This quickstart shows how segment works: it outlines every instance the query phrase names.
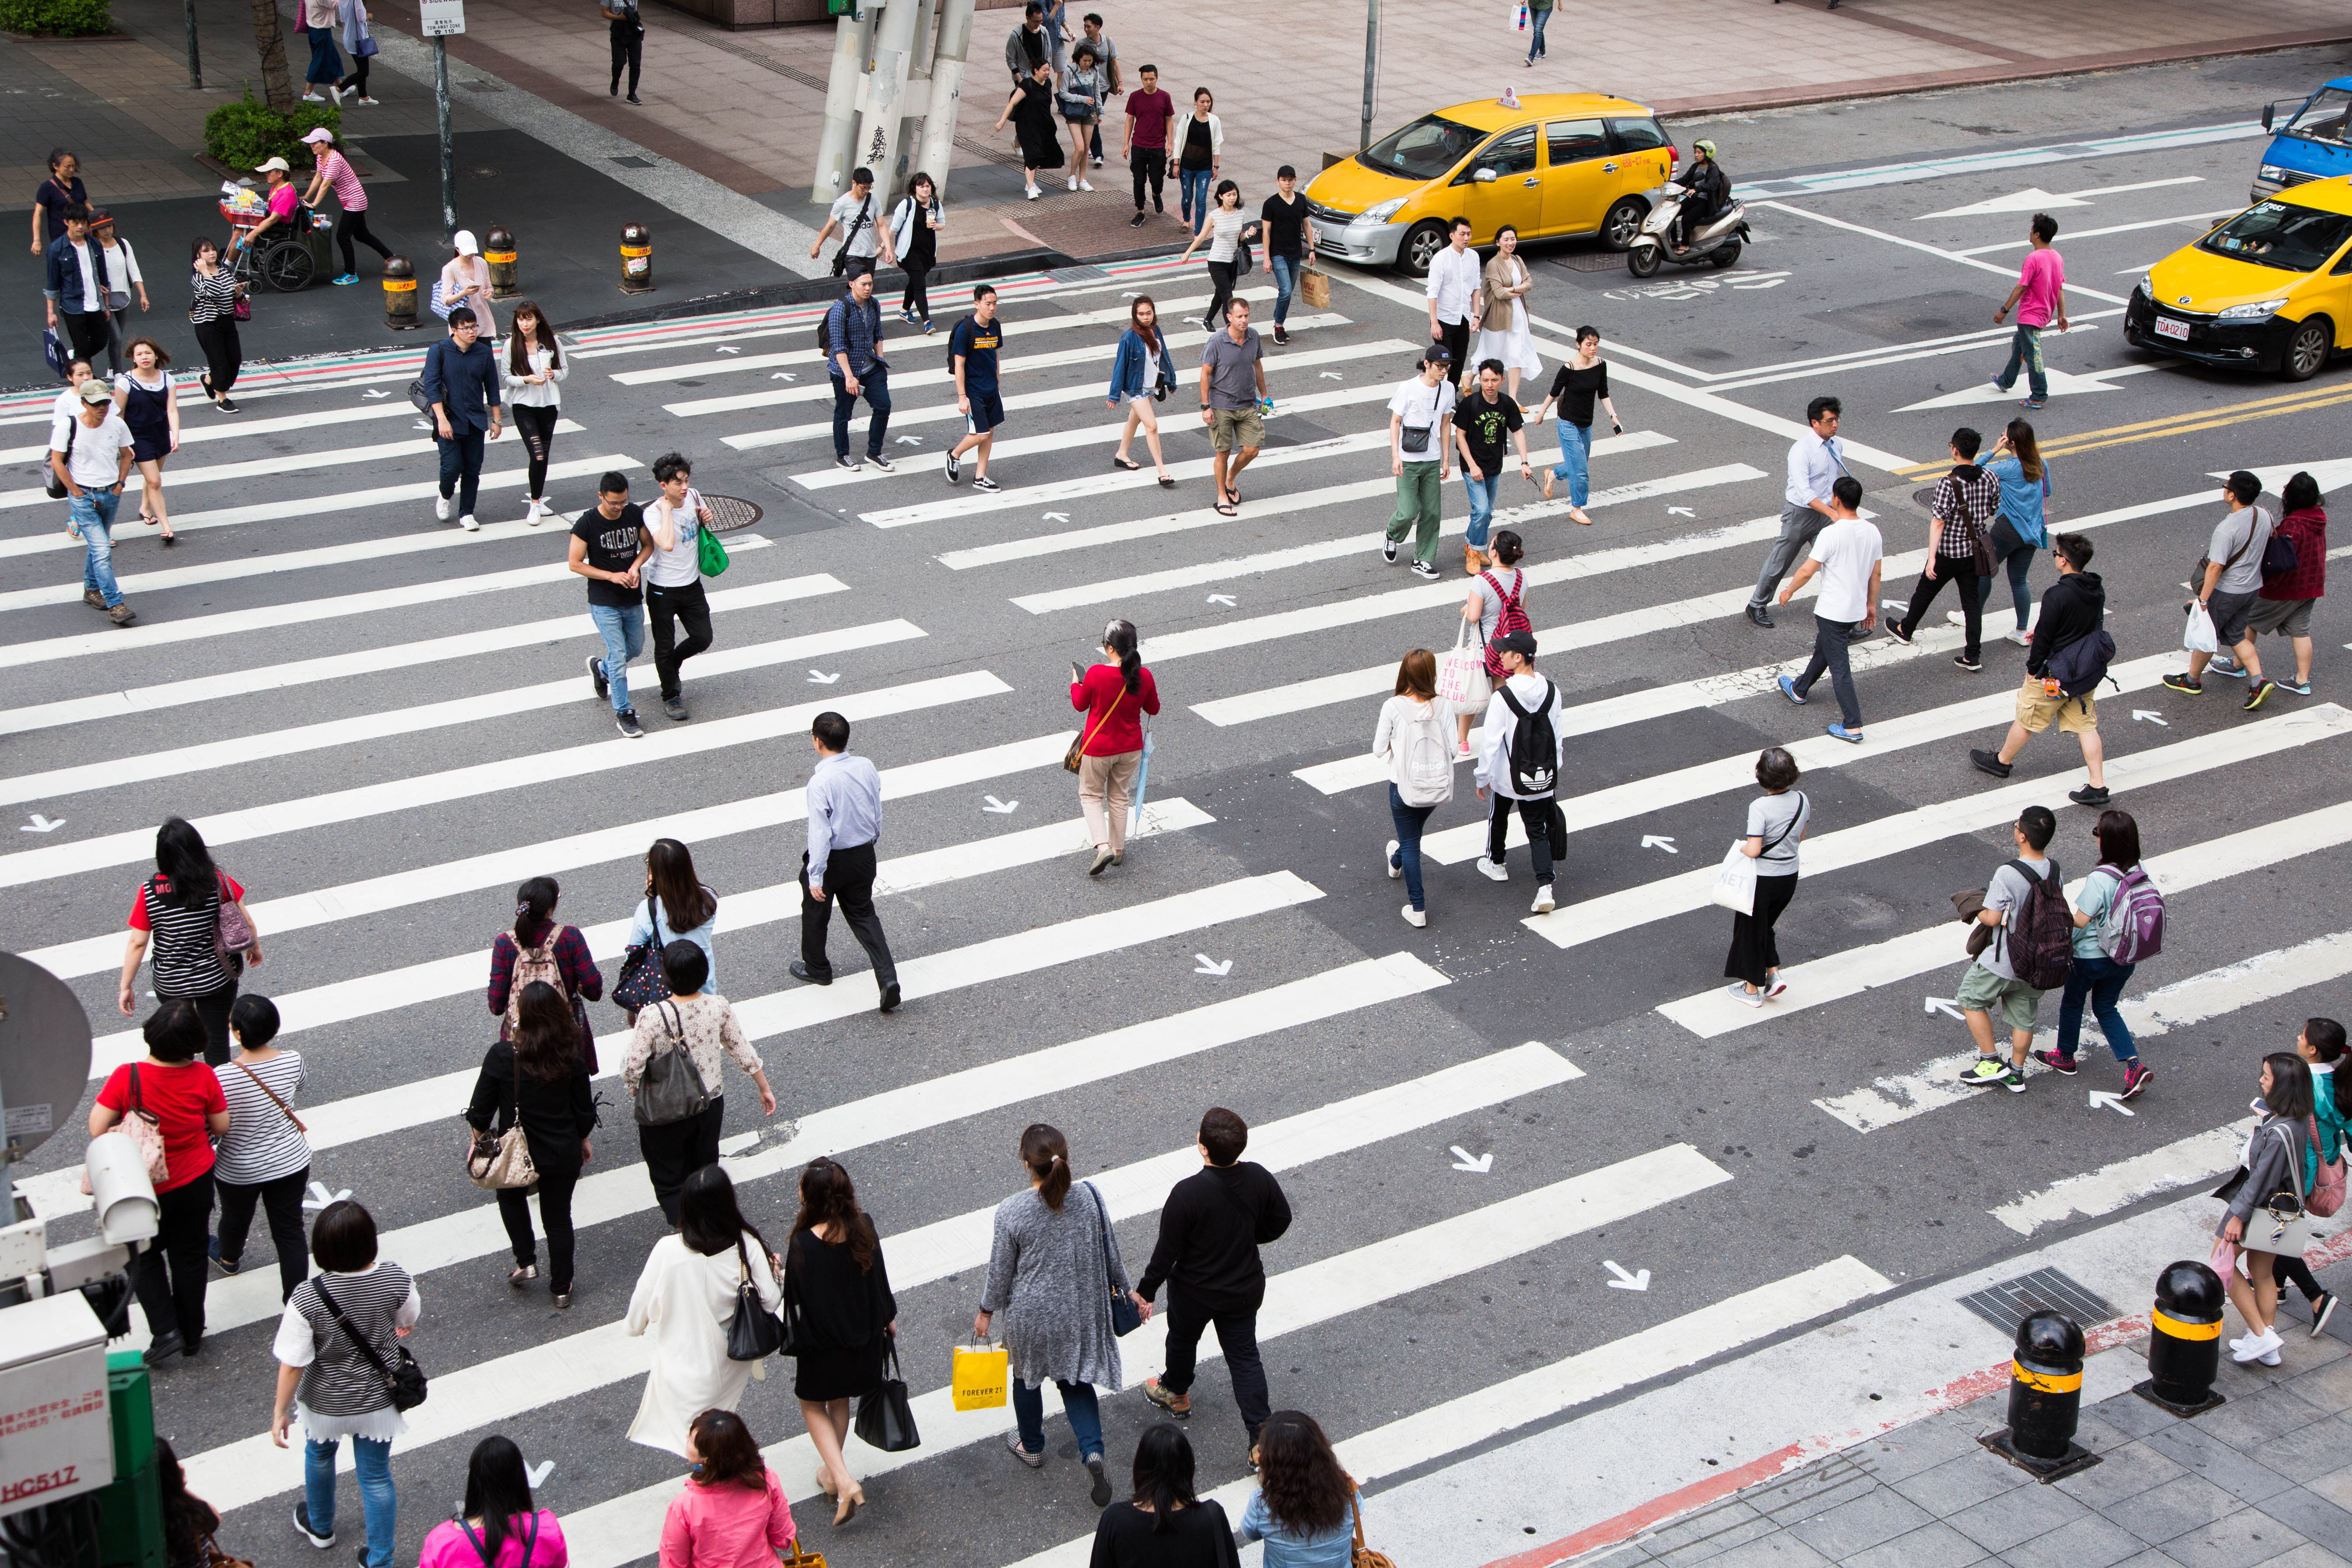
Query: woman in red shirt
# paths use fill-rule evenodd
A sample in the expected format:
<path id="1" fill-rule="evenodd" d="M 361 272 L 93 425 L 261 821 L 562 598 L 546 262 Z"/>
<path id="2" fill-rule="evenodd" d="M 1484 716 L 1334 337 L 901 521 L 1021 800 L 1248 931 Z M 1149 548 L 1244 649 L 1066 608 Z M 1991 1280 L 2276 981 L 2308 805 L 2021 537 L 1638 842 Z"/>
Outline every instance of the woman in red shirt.
<path id="1" fill-rule="evenodd" d="M 1073 663 L 1071 695 L 1073 708 L 1087 714 L 1080 747 L 1079 794 L 1093 854 L 1087 874 L 1099 875 L 1108 865 L 1122 864 L 1132 787 L 1143 757 L 1146 740 L 1142 717 L 1159 713 L 1160 702 L 1152 675 L 1140 664 L 1136 629 L 1129 621 L 1116 618 L 1108 624 L 1102 646 L 1105 661 L 1083 672 Z"/>
<path id="2" fill-rule="evenodd" d="M 214 1202 L 212 1137 L 226 1133 L 231 1119 L 223 1091 L 210 1066 L 199 1059 L 206 1047 L 206 1028 L 193 1000 L 164 1001 L 142 1026 L 147 1058 L 115 1068 L 100 1089 L 87 1123 L 92 1139 L 111 1131 L 135 1111 L 153 1120 L 163 1144 L 167 1172 L 156 1184 L 159 1228 L 154 1241 L 137 1257 L 132 1286 L 152 1335 L 145 1363 L 160 1367 L 175 1352 L 196 1355 L 204 1332 L 208 1239 Z"/>

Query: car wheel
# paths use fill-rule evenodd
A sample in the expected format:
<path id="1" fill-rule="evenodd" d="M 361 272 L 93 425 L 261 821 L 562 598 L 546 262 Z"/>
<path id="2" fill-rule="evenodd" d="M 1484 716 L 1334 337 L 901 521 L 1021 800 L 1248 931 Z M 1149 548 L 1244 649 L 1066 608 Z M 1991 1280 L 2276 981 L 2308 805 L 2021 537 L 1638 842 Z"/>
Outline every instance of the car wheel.
<path id="1" fill-rule="evenodd" d="M 1612 206 L 1604 217 L 1601 231 L 1602 242 L 1611 249 L 1624 251 L 1632 246 L 1649 210 L 1647 205 L 1638 197 L 1628 196 L 1622 199 Z"/>
<path id="2" fill-rule="evenodd" d="M 1709 257 L 1710 265 L 1717 269 L 1726 269 L 1736 264 L 1741 256 L 1742 247 L 1740 242 L 1733 241 L 1717 247 Z"/>
<path id="3" fill-rule="evenodd" d="M 1663 259 L 1661 247 L 1653 241 L 1638 245 L 1627 253 L 1628 268 L 1633 277 L 1640 279 L 1650 279 L 1659 271 Z"/>
<path id="4" fill-rule="evenodd" d="M 1405 237 L 1399 252 L 1399 267 L 1412 277 L 1425 277 L 1434 255 L 1447 244 L 1447 237 L 1444 226 L 1432 220 L 1416 226 Z"/>
<path id="5" fill-rule="evenodd" d="M 2281 374 L 2287 381 L 2299 382 L 2310 379 L 2325 367 L 2329 358 L 2333 336 L 2332 323 L 2323 317 L 2313 317 L 2297 325 L 2282 354 Z"/>

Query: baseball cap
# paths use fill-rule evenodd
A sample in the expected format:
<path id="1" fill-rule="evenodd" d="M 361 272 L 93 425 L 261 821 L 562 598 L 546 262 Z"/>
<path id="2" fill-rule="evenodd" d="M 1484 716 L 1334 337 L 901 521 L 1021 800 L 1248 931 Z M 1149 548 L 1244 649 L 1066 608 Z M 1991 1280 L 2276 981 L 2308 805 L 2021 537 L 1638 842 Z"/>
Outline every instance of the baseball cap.
<path id="1" fill-rule="evenodd" d="M 1422 363 L 1450 363 L 1452 359 L 1450 350 L 1443 344 L 1432 344 L 1423 351 Z"/>
<path id="2" fill-rule="evenodd" d="M 471 256 L 479 254 L 479 247 L 475 236 L 470 230 L 458 229 L 451 237 L 455 252 L 457 256 Z"/>
<path id="3" fill-rule="evenodd" d="M 333 141 L 333 133 L 325 127 L 315 127 L 304 135 L 302 141 L 306 143 L 313 143 Z"/>
<path id="4" fill-rule="evenodd" d="M 290 166 L 283 157 L 274 156 L 257 167 L 255 172 L 265 173 L 274 171 L 290 174 Z"/>
<path id="5" fill-rule="evenodd" d="M 111 401 L 111 393 L 107 384 L 94 378 L 80 384 L 77 391 L 82 403 L 94 405 Z"/>
<path id="6" fill-rule="evenodd" d="M 1290 178 L 1297 178 L 1296 169 L 1291 165 L 1286 163 L 1279 166 L 1276 173 L 1276 179 Z"/>
<path id="7" fill-rule="evenodd" d="M 1532 659 L 1537 654 L 1537 643 L 1531 633 L 1523 630 L 1506 633 L 1495 638 L 1492 647 L 1497 652 L 1515 652 Z"/>

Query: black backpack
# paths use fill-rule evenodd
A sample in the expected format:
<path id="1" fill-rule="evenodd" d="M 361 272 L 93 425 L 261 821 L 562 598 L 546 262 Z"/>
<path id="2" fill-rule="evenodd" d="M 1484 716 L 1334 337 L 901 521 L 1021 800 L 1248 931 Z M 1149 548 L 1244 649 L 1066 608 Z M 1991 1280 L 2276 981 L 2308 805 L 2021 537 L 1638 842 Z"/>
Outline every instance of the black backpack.
<path id="1" fill-rule="evenodd" d="M 820 318 L 816 331 L 816 347 L 828 374 L 835 374 L 833 359 L 834 348 L 830 332 L 830 322 L 835 308 L 843 302 L 837 299 Z"/>
<path id="2" fill-rule="evenodd" d="M 2102 626 L 2057 648 L 2046 658 L 2044 673 L 2059 681 L 2063 694 L 2071 700 L 2093 691 L 2101 681 L 2108 679 L 2108 669 L 2116 650 L 2111 636 Z"/>
<path id="3" fill-rule="evenodd" d="M 1517 721 L 1510 748 L 1510 777 L 1513 789 L 1520 798 L 1549 797 L 1556 788 L 1559 755 L 1559 746 L 1550 714 L 1557 689 L 1547 680 L 1545 694 L 1533 712 L 1522 708 L 1507 683 L 1496 689 Z"/>
<path id="4" fill-rule="evenodd" d="M 2026 899 L 2013 910 L 1998 938 L 2008 944 L 2003 950 L 2021 982 L 2040 991 L 2056 990 L 2065 985 L 2073 961 L 2072 941 L 2074 930 L 2072 911 L 2064 896 L 2062 873 L 2054 857 L 2046 862 L 2046 875 L 2037 878 L 2021 859 L 2007 863 L 2029 884 Z"/>

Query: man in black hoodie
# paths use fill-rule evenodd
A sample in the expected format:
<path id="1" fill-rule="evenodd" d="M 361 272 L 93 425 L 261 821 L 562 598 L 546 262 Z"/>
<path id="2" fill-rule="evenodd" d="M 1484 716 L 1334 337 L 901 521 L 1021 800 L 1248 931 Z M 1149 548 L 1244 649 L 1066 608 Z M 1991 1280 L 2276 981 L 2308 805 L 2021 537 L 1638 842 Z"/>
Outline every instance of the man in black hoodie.
<path id="1" fill-rule="evenodd" d="M 1259 1164 L 1239 1161 L 1248 1140 L 1245 1121 L 1230 1110 L 1212 1108 L 1201 1121 L 1197 1144 L 1205 1168 L 1176 1184 L 1163 1207 L 1158 1242 L 1137 1290 L 1149 1302 L 1165 1279 L 1171 1289 L 1166 1314 L 1166 1372 L 1143 1385 L 1148 1400 L 1178 1417 L 1189 1416 L 1198 1341 L 1213 1322 L 1230 1373 L 1237 1405 L 1253 1445 L 1270 1413 L 1270 1391 L 1256 1342 L 1255 1316 L 1264 1298 L 1265 1273 L 1256 1249 L 1281 1237 L 1291 1222 L 1291 1208 L 1275 1178 Z"/>
<path id="2" fill-rule="evenodd" d="M 2087 784 L 2068 796 L 2080 806 L 2105 806 L 2111 796 L 2104 783 L 2104 748 L 2098 732 L 2094 690 L 2105 668 L 2100 664 L 2089 688 L 2068 696 L 2049 667 L 2056 654 L 2102 631 L 2105 594 L 2100 576 L 2086 570 L 2093 557 L 2093 543 L 2079 532 L 2056 535 L 2051 542 L 2059 579 L 2046 591 L 2027 657 L 2027 676 L 2017 699 L 2015 719 L 1999 752 L 1971 750 L 1970 760 L 1979 770 L 2002 779 L 2010 776 L 2014 760 L 2031 738 L 2055 721 L 2061 731 L 2077 734 L 2087 772 Z"/>

